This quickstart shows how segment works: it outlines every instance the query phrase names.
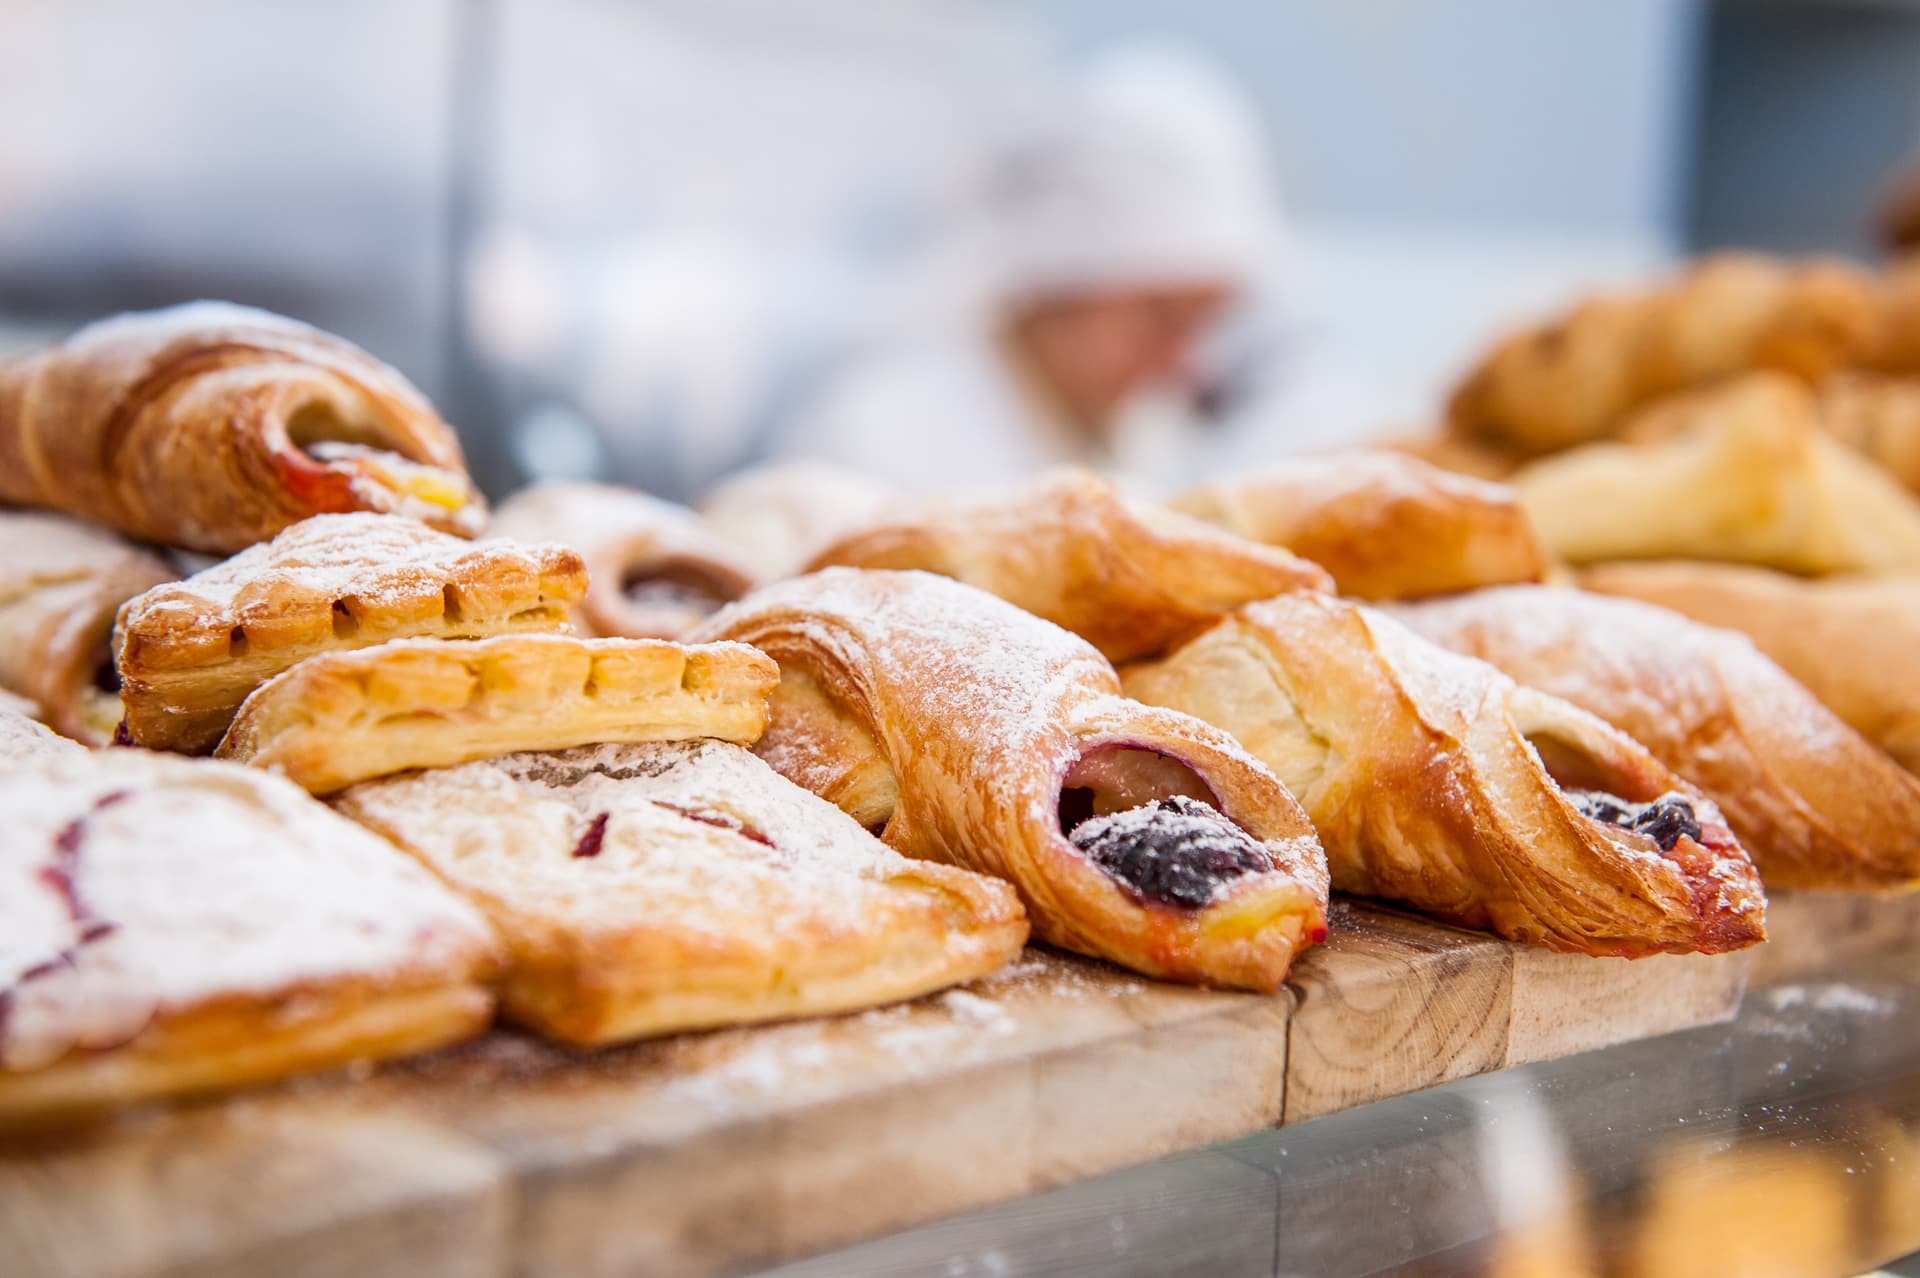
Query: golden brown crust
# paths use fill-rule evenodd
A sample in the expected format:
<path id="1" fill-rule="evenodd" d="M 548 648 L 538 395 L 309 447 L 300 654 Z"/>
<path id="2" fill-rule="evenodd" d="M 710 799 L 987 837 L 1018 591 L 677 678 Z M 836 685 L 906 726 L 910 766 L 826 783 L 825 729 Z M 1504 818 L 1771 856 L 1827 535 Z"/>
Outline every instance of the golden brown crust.
<path id="1" fill-rule="evenodd" d="M 1763 940 L 1764 898 L 1749 859 L 1706 800 L 1634 742 L 1581 710 L 1518 685 L 1488 665 L 1443 652 L 1382 614 L 1337 599 L 1295 594 L 1248 606 L 1165 660 L 1128 670 L 1125 685 L 1134 695 L 1199 715 L 1232 732 L 1301 798 L 1321 835 L 1338 889 L 1398 900 L 1426 913 L 1528 943 L 1573 952 L 1634 957 L 1661 952 L 1722 952 Z M 1591 819 L 1566 794 L 1570 788 L 1601 790 L 1636 804 L 1675 792 L 1692 798 L 1702 832 L 1698 839 L 1682 835 L 1666 853 L 1650 837 Z"/>
<path id="2" fill-rule="evenodd" d="M 1124 498 L 1108 484 L 1084 472 L 1059 471 L 1009 497 L 955 502 L 845 536 L 815 556 L 810 568 L 833 566 L 935 572 L 995 594 L 1088 640 L 1112 661 L 1127 660 L 1163 651 L 1245 601 L 1293 590 L 1330 590 L 1333 582 L 1323 570 L 1286 552 L 1223 534 L 1204 523 Z"/>
<path id="3" fill-rule="evenodd" d="M 0 501 L 61 509 L 147 540 L 214 553 L 233 553 L 311 515 L 364 509 L 407 514 L 468 537 L 484 526 L 485 504 L 468 479 L 456 437 L 421 395 L 395 371 L 338 338 L 267 312 L 215 303 L 196 303 L 102 320 L 47 348 L 0 363 Z"/>
<path id="4" fill-rule="evenodd" d="M 1368 599 L 1408 598 L 1515 582 L 1537 582 L 1544 577 L 1548 562 L 1512 489 L 1459 475 L 1394 452 L 1357 450 L 1272 463 L 1254 477 L 1200 486 L 1172 501 L 1175 510 L 1216 525 L 1243 538 L 1286 549 L 1329 570 L 1341 594 Z"/>
<path id="5" fill-rule="evenodd" d="M 145 592 L 123 607 L 114 636 L 130 739 L 150 748 L 195 752 L 212 748 L 253 688 L 310 656 L 413 637 L 476 638 L 505 633 L 563 631 L 565 611 L 586 592 L 586 569 L 577 553 L 556 545 L 525 546 L 503 541 L 467 542 L 398 516 L 355 514 L 316 517 L 184 581 Z"/>
<path id="6" fill-rule="evenodd" d="M 1910 492 L 1920 493 L 1920 377 L 1861 374 L 1841 374 L 1822 384 L 1818 391 L 1818 422 L 1825 431 L 1885 469 Z"/>
<path id="7" fill-rule="evenodd" d="M 1325 866 L 1302 810 L 1272 776 L 1222 733 L 1192 719 L 1125 700 L 1112 669 L 1086 642 L 979 591 L 926 573 L 831 569 L 759 590 L 716 616 L 697 636 L 749 641 L 779 661 L 783 679 L 759 751 L 781 774 L 836 801 L 900 852 L 1005 877 L 1019 889 L 1040 939 L 1167 978 L 1269 990 L 1278 987 L 1297 952 L 1325 934 Z M 1092 793 L 1095 812 L 1129 810 L 1178 793 L 1205 799 L 1265 848 L 1275 868 L 1226 881 L 1199 909 L 1169 904 L 1131 894 L 1065 836 L 1060 805 L 1069 783 Z"/>

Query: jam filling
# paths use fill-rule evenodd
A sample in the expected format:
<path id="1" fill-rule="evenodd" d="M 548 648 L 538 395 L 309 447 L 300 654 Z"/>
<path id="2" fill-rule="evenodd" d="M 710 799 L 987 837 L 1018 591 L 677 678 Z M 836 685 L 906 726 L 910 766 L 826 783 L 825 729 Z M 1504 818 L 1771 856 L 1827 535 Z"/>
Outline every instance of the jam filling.
<path id="1" fill-rule="evenodd" d="M 1647 835 L 1653 839 L 1663 852 L 1670 852 L 1682 836 L 1699 841 L 1702 832 L 1691 801 L 1679 793 L 1668 793 L 1645 804 L 1632 804 L 1607 793 L 1595 791 L 1569 791 L 1568 796 L 1576 808 L 1591 819 Z"/>
<path id="2" fill-rule="evenodd" d="M 1061 796 L 1061 819 L 1068 838 L 1086 857 L 1140 899 L 1192 909 L 1207 906 L 1222 885 L 1247 874 L 1272 870 L 1272 860 L 1261 844 L 1209 804 L 1181 794 L 1103 816 L 1092 816 L 1092 792 L 1069 787 Z"/>
<path id="3" fill-rule="evenodd" d="M 574 847 L 572 853 L 573 858 L 591 858 L 599 855 L 603 846 L 605 834 L 610 818 L 610 813 L 601 812 L 592 819 Z"/>
<path id="4" fill-rule="evenodd" d="M 694 569 L 672 564 L 661 567 L 632 573 L 622 582 L 622 592 L 633 606 L 645 608 L 679 609 L 700 617 L 710 615 L 729 602 L 727 594 L 704 574 Z"/>

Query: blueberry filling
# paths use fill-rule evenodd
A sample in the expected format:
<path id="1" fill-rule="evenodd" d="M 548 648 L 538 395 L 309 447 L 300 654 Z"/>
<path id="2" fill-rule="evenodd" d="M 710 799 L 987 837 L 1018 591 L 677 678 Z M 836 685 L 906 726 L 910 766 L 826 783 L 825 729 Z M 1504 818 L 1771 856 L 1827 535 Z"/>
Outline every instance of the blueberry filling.
<path id="1" fill-rule="evenodd" d="M 1069 804 L 1077 804 L 1076 793 L 1086 793 L 1085 805 L 1091 808 L 1091 793 L 1068 788 L 1062 795 L 1062 823 L 1075 847 L 1139 899 L 1194 909 L 1207 905 L 1222 885 L 1246 874 L 1272 870 L 1272 860 L 1261 844 L 1206 802 L 1179 794 L 1108 815 L 1067 821 Z"/>
<path id="2" fill-rule="evenodd" d="M 116 663 L 109 657 L 95 667 L 92 679 L 92 686 L 103 695 L 119 695 L 122 686 Z"/>
<path id="3" fill-rule="evenodd" d="M 711 615 L 728 601 L 728 594 L 704 572 L 687 565 L 669 563 L 629 573 L 622 582 L 622 592 L 635 607 L 682 609 L 699 616 Z"/>
<path id="4" fill-rule="evenodd" d="M 1692 804 L 1685 796 L 1675 793 L 1666 794 L 1645 804 L 1634 805 L 1602 791 L 1569 791 L 1568 796 L 1576 808 L 1589 818 L 1621 828 L 1645 834 L 1654 839 L 1663 852 L 1669 852 L 1683 836 L 1699 841 L 1702 831 Z"/>

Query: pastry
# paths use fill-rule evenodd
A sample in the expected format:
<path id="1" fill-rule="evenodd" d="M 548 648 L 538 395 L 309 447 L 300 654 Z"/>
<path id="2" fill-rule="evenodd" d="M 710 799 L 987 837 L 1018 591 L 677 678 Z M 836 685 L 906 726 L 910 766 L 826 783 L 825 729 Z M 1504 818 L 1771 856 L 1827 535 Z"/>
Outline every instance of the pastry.
<path id="1" fill-rule="evenodd" d="M 784 461 L 749 468 L 725 478 L 702 497 L 696 507 L 706 526 L 734 547 L 758 580 L 774 580 L 795 574 L 821 548 L 839 536 L 881 518 L 901 497 L 892 487 L 860 472 L 813 461 Z"/>
<path id="2" fill-rule="evenodd" d="M 1891 476 L 1820 430 L 1812 391 L 1788 378 L 1758 373 L 1718 389 L 1680 397 L 1652 409 L 1630 427 L 1633 438 L 1593 444 L 1527 465 L 1512 480 L 1541 538 L 1555 554 L 1576 564 L 1612 559 L 1680 557 L 1752 563 L 1805 573 L 1920 570 L 1920 503 Z"/>
<path id="3" fill-rule="evenodd" d="M 1393 614 L 1441 646 L 1491 663 L 1517 681 L 1580 706 L 1631 736 L 1713 798 L 1771 888 L 1888 888 L 1920 881 L 1920 781 L 1843 722 L 1743 637 L 1644 603 L 1563 589 L 1517 586 L 1400 607 Z"/>
<path id="4" fill-rule="evenodd" d="M 182 582 L 155 588 L 127 602 L 114 633 L 127 740 L 149 748 L 201 753 L 216 745 L 243 700 L 259 685 L 308 657 L 411 637 L 466 638 L 564 629 L 566 610 L 586 592 L 586 571 L 578 554 L 563 547 L 494 541 L 469 543 L 398 516 L 354 514 L 316 517 Z"/>
<path id="5" fill-rule="evenodd" d="M 493 534 L 523 541 L 556 541 L 581 551 L 591 578 L 586 596 L 573 611 L 574 626 L 585 634 L 609 637 L 674 639 L 723 604 L 745 594 L 754 578 L 742 557 L 685 509 L 632 490 L 597 484 L 548 482 L 520 491 L 501 505 L 491 526 Z"/>
<path id="6" fill-rule="evenodd" d="M 1283 551 L 1246 541 L 1184 516 L 1124 498 L 1107 483 L 1081 471 L 1057 471 L 1009 496 L 931 504 L 912 515 L 846 535 L 813 557 L 812 569 L 833 565 L 875 569 L 918 569 L 947 576 L 995 594 L 1088 640 L 1113 662 L 1154 654 L 1195 633 L 1241 603 L 1291 590 L 1330 590 L 1333 582 L 1322 569 Z"/>
<path id="7" fill-rule="evenodd" d="M 1423 433 L 1384 440 L 1377 445 L 1380 449 L 1408 456 L 1450 472 L 1489 481 L 1504 481 L 1527 458 L 1511 450 L 1463 435 L 1449 427 L 1443 427 Z"/>
<path id="8" fill-rule="evenodd" d="M 0 686 L 26 697 L 38 707 L 36 714 L 63 734 L 98 746 L 110 740 L 121 715 L 119 687 L 110 643 L 116 610 L 127 599 L 175 576 L 166 563 L 113 535 L 63 516 L 36 512 L 0 512 L 0 637 Z"/>
<path id="9" fill-rule="evenodd" d="M 407 848 L 490 915 L 511 955 L 501 995 L 504 1015 L 564 1043 L 587 1046 L 679 1030 L 847 1010 L 898 1000 L 985 975 L 1021 951 L 1027 928 L 1016 896 L 1004 885 L 954 868 L 916 864 L 888 850 L 832 806 L 786 782 L 742 747 L 714 740 L 596 747 L 508 756 L 357 785 L 337 798 L 339 808 Z"/>
<path id="10" fill-rule="evenodd" d="M 1764 897 L 1752 864 L 1712 804 L 1630 738 L 1564 701 L 1520 686 L 1490 665 L 1443 651 L 1380 612 L 1325 596 L 1297 594 L 1249 605 L 1164 660 L 1127 671 L 1126 688 L 1135 697 L 1195 714 L 1233 733 L 1299 797 L 1322 837 L 1336 889 L 1393 900 L 1445 920 L 1537 946 L 1586 954 L 1637 957 L 1662 952 L 1723 952 L 1764 940 Z"/>
<path id="11" fill-rule="evenodd" d="M 1867 374 L 1842 374 L 1823 383 L 1818 392 L 1818 423 L 1825 431 L 1884 468 L 1911 493 L 1920 494 L 1920 377 L 1902 377 Z"/>
<path id="12" fill-rule="evenodd" d="M 34 756 L 52 753 L 85 753 L 85 746 L 57 733 L 33 717 L 35 710 L 34 704 L 0 689 L 0 771 L 7 769 L 16 762 Z"/>
<path id="13" fill-rule="evenodd" d="M 1451 397 L 1448 414 L 1455 431 L 1525 453 L 1544 453 L 1598 439 L 1612 432 L 1629 413 L 1659 396 L 1758 369 L 1774 369 L 1809 382 L 1867 360 L 1881 343 L 1882 303 L 1875 279 L 1854 267 L 1828 258 L 1789 263 L 1741 253 L 1708 258 L 1674 281 L 1631 295 L 1595 297 L 1560 318 L 1508 336 L 1483 359 Z"/>
<path id="14" fill-rule="evenodd" d="M 730 644 L 688 647 L 657 640 L 582 639 L 558 635 L 507 635 L 467 641 L 414 639 L 313 656 L 265 683 L 247 697 L 215 754 L 276 770 L 315 794 L 324 794 L 364 780 L 410 769 L 448 766 L 514 752 L 549 750 L 605 742 L 631 743 L 709 737 L 748 745 L 766 727 L 766 699 L 779 678 L 774 662 L 748 647 Z"/>
<path id="15" fill-rule="evenodd" d="M 1369 599 L 1394 599 L 1453 592 L 1480 586 L 1542 580 L 1548 564 L 1512 489 L 1447 472 L 1404 455 L 1386 451 L 1354 451 L 1275 462 L 1253 477 L 1200 486 L 1173 501 L 1173 508 L 1250 540 L 1284 548 L 1327 569 L 1342 594 Z"/>
<path id="16" fill-rule="evenodd" d="M 1005 877 L 1019 890 L 1039 939 L 1170 979 L 1265 990 L 1276 989 L 1299 950 L 1324 936 L 1327 885 L 1324 861 L 1303 812 L 1272 776 L 1222 733 L 1190 718 L 1125 700 L 1112 669 L 1087 642 L 978 590 L 928 573 L 829 570 L 760 589 L 714 616 L 695 637 L 747 641 L 771 655 L 782 668 L 769 728 L 756 749 L 781 774 L 830 800 L 900 852 Z"/>
<path id="17" fill-rule="evenodd" d="M 1909 772 L 1920 774 L 1920 666 L 1912 658 L 1920 649 L 1920 576 L 1848 577 L 1810 581 L 1763 569 L 1679 561 L 1599 565 L 1578 578 L 1584 589 L 1637 598 L 1745 635 L 1846 723 L 1883 748 Z"/>
<path id="18" fill-rule="evenodd" d="M 48 756 L 0 770 L 0 1129 L 65 1120 L 107 1107 L 176 1094 L 223 1089 L 309 1070 L 427 1050 L 478 1033 L 490 1020 L 496 946 L 482 918 L 390 845 L 333 813 L 285 781 L 252 770 L 125 751 Z"/>
<path id="19" fill-rule="evenodd" d="M 420 394 L 392 369 L 338 338 L 265 311 L 205 302 L 107 319 L 85 327 L 58 344 L 0 362 L 0 502 L 60 509 L 150 541 L 221 554 L 238 551 L 314 514 L 368 510 L 408 515 L 468 537 L 484 525 L 484 504 L 468 478 L 456 437 Z"/>

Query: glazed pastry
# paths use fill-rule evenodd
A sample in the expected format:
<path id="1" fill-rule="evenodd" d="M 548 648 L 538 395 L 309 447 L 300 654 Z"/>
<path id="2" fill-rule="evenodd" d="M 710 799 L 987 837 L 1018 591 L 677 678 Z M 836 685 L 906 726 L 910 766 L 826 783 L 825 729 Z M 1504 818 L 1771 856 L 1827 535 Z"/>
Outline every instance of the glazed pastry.
<path id="1" fill-rule="evenodd" d="M 316 517 L 185 581 L 149 590 L 124 606 L 114 636 L 125 711 L 124 734 L 134 745 L 192 753 L 208 751 L 219 741 L 241 703 L 260 684 L 309 657 L 411 637 L 464 638 L 564 630 L 566 610 L 585 594 L 586 572 L 579 555 L 563 547 L 494 541 L 469 543 L 398 516 L 357 514 Z"/>
<path id="2" fill-rule="evenodd" d="M 0 510 L 0 650 L 0 687 L 24 696 L 37 705 L 36 714 L 64 735 L 98 746 L 110 740 L 121 717 L 119 686 L 110 643 L 116 610 L 127 599 L 175 576 L 166 563 L 113 535 L 60 515 Z"/>
<path id="3" fill-rule="evenodd" d="M 990 592 L 1083 637 L 1114 662 L 1155 654 L 1191 635 L 1241 603 L 1292 590 L 1330 590 L 1333 582 L 1322 569 L 1280 550 L 1230 536 L 1196 520 L 1124 498 L 1107 483 L 1080 471 L 1058 471 L 1008 497 L 929 505 L 917 514 L 847 535 L 815 556 L 812 569 L 833 565 L 875 569 L 917 569 L 937 573 Z"/>
<path id="4" fill-rule="evenodd" d="M 1920 782 L 1842 721 L 1743 637 L 1646 604 L 1570 590 L 1515 586 L 1397 608 L 1393 613 L 1433 642 L 1492 664 L 1516 680 L 1586 709 L 1644 744 L 1661 761 L 1691 780 L 1716 802 L 1771 888 L 1888 888 L 1920 881 Z"/>
<path id="5" fill-rule="evenodd" d="M 632 490 L 597 484 L 548 482 L 523 490 L 502 504 L 491 527 L 493 534 L 523 541 L 556 541 L 580 550 L 590 573 L 587 595 L 573 611 L 573 624 L 584 634 L 609 637 L 673 639 L 752 587 L 753 577 L 744 560 L 688 510 Z"/>
<path id="6" fill-rule="evenodd" d="M 782 667 L 770 727 L 756 749 L 781 774 L 830 800 L 902 853 L 1005 877 L 1019 890 L 1040 940 L 1170 979 L 1263 990 L 1276 989 L 1298 951 L 1324 937 L 1327 890 L 1325 864 L 1303 812 L 1272 776 L 1222 733 L 1192 719 L 1125 700 L 1112 668 L 1086 642 L 981 591 L 927 573 L 830 570 L 761 589 L 715 616 L 697 636 L 745 641 L 770 654 Z"/>
<path id="7" fill-rule="evenodd" d="M 1327 569 L 1342 594 L 1368 599 L 1408 598 L 1498 584 L 1540 581 L 1548 564 L 1512 489 L 1448 472 L 1401 454 L 1385 451 L 1354 451 L 1275 462 L 1254 477 L 1200 486 L 1173 501 L 1173 508 L 1250 540 L 1284 548 Z"/>
<path id="8" fill-rule="evenodd" d="M 1825 431 L 1884 468 L 1911 493 L 1920 493 L 1920 378 L 1847 373 L 1827 380 L 1818 390 L 1818 422 Z"/>
<path id="9" fill-rule="evenodd" d="M 33 703 L 0 690 L 0 770 L 4 770 L 21 760 L 50 753 L 85 753 L 85 748 L 77 742 L 62 736 L 32 717 L 35 711 Z"/>
<path id="10" fill-rule="evenodd" d="M 47 348 L 0 363 L 0 502 L 60 509 L 150 541 L 224 555 L 240 550 L 314 514 L 367 510 L 405 514 L 460 535 L 473 536 L 484 525 L 485 505 L 469 481 L 456 437 L 420 394 L 392 369 L 338 338 L 265 311 L 203 302 L 102 320 Z"/>
<path id="11" fill-rule="evenodd" d="M 479 1032 L 490 1020 L 496 950 L 484 920 L 405 856 L 276 777 L 228 765 L 115 751 L 46 757 L 0 771 L 0 1129 L 60 1121 L 128 1102 L 212 1090 L 434 1048 Z"/>
<path id="12" fill-rule="evenodd" d="M 782 780 L 744 748 L 716 741 L 596 746 L 549 754 L 519 754 L 355 786 L 337 799 L 340 809 L 403 845 L 491 916 L 511 953 L 501 1001 L 505 1015 L 563 1043 L 590 1046 L 678 1030 L 849 1010 L 903 999 L 985 975 L 1019 953 L 1027 932 L 1018 901 L 1005 885 L 960 870 L 911 862 L 891 852 L 832 806 Z"/>
<path id="13" fill-rule="evenodd" d="M 512 635 L 467 641 L 413 639 L 315 656 L 268 681 L 246 698 L 216 755 L 277 770 L 316 795 L 364 780 L 410 769 L 443 767 L 515 752 L 549 750 L 605 742 L 631 743 L 709 737 L 748 745 L 765 730 L 767 697 L 779 679 L 774 662 L 749 647 L 731 644 L 688 647 L 657 640 L 590 640 L 558 635 Z"/>
<path id="14" fill-rule="evenodd" d="M 1491 666 L 1441 650 L 1380 612 L 1328 597 L 1298 594 L 1250 605 L 1165 659 L 1127 671 L 1126 688 L 1134 696 L 1199 716 L 1233 733 L 1300 798 L 1319 831 L 1337 889 L 1397 901 L 1447 921 L 1555 950 L 1613 956 L 1732 951 L 1764 939 L 1764 898 L 1754 867 L 1712 803 L 1625 735 L 1559 699 L 1520 686 Z"/>
<path id="15" fill-rule="evenodd" d="M 1920 504 L 1890 476 L 1819 429 L 1813 394 L 1802 385 L 1778 375 L 1754 375 L 1722 388 L 1662 404 L 1632 424 L 1633 439 L 1595 444 L 1534 463 L 1517 474 L 1513 481 L 1538 532 L 1554 554 L 1575 564 L 1611 559 L 1680 557 L 1752 563 L 1805 573 L 1920 570 Z"/>
<path id="16" fill-rule="evenodd" d="M 1810 581 L 1763 569 L 1678 561 L 1661 563 L 1602 565 L 1585 571 L 1578 580 L 1584 589 L 1641 599 L 1711 625 L 1740 631 L 1851 727 L 1882 747 L 1910 773 L 1920 774 L 1920 666 L 1912 658 L 1920 649 L 1920 576 L 1855 577 Z"/>
<path id="17" fill-rule="evenodd" d="M 775 580 L 798 573 L 813 554 L 839 536 L 880 519 L 901 497 L 892 487 L 859 472 L 818 462 L 788 461 L 757 466 L 728 476 L 703 496 L 696 506 L 706 526 L 733 546 L 759 580 Z"/>
<path id="18" fill-rule="evenodd" d="M 1808 382 L 1867 360 L 1881 342 L 1882 303 L 1875 279 L 1854 267 L 1829 258 L 1787 263 L 1744 253 L 1708 258 L 1677 279 L 1639 294 L 1590 298 L 1556 321 L 1507 336 L 1484 358 L 1452 396 L 1448 413 L 1455 431 L 1525 453 L 1540 454 L 1595 440 L 1612 432 L 1630 412 L 1663 395 L 1758 369 L 1773 369 Z"/>

